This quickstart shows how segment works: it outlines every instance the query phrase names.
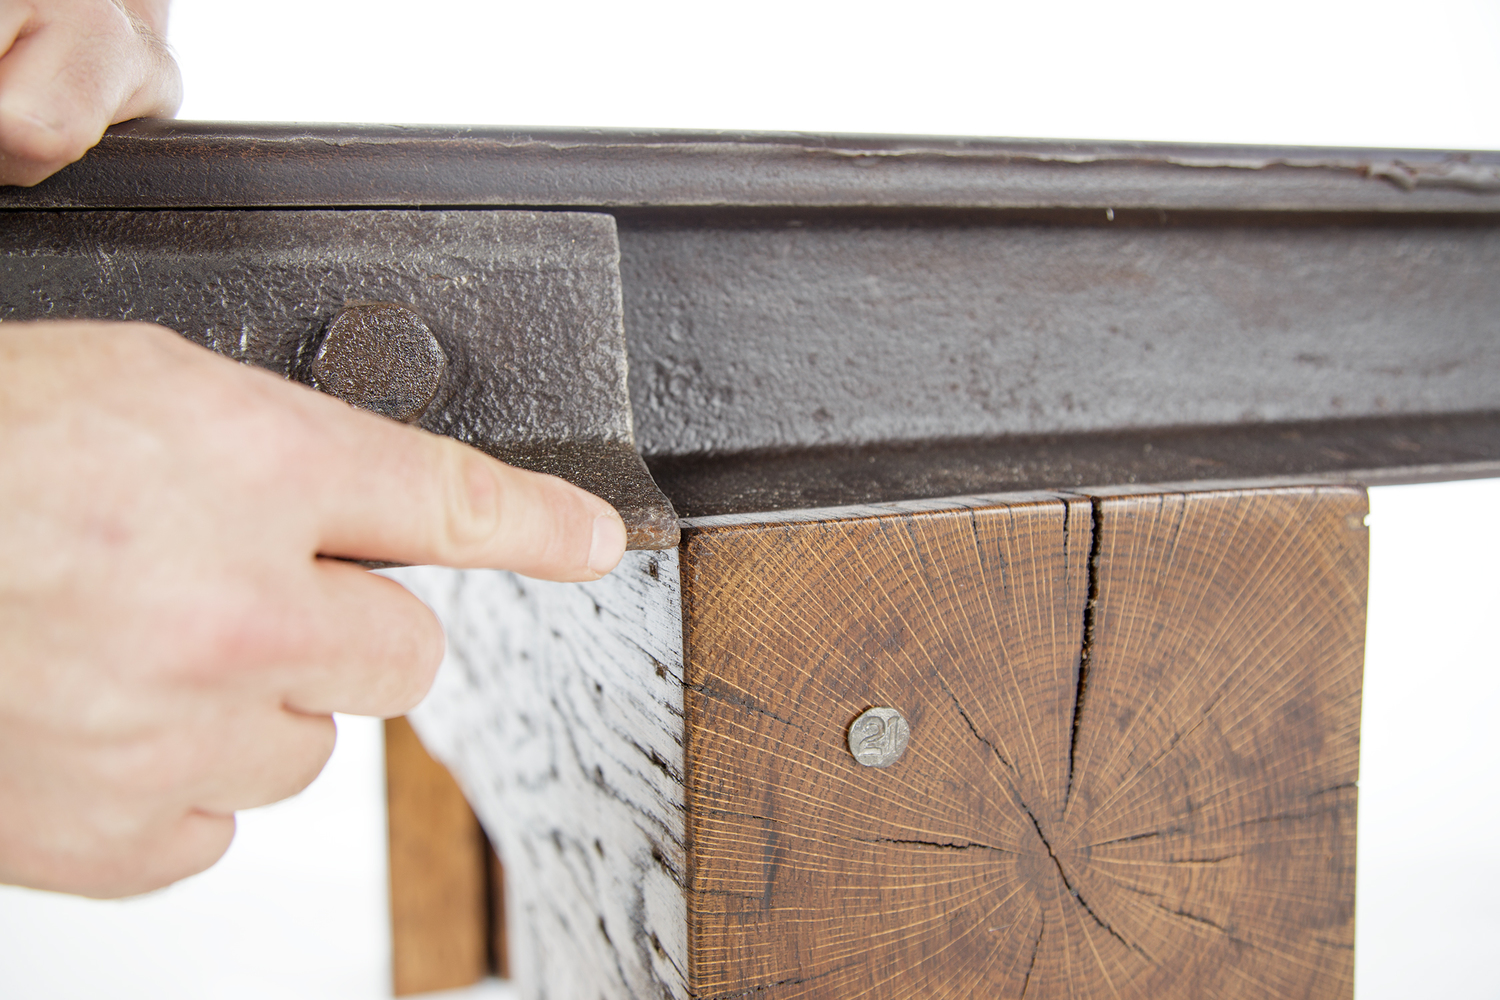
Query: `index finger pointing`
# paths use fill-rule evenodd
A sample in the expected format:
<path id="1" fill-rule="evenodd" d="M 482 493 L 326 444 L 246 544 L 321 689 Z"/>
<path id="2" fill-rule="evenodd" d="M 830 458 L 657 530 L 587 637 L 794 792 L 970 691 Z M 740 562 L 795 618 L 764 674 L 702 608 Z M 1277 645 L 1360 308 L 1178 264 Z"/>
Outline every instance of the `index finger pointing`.
<path id="1" fill-rule="evenodd" d="M 337 443 L 332 467 L 313 471 L 316 481 L 321 554 L 371 560 L 505 569 L 540 578 L 563 581 L 595 580 L 612 570 L 623 554 L 627 537 L 621 517 L 607 502 L 555 477 L 511 467 L 459 442 L 355 410 L 330 398 L 314 397 L 331 412 L 318 415 Z"/>

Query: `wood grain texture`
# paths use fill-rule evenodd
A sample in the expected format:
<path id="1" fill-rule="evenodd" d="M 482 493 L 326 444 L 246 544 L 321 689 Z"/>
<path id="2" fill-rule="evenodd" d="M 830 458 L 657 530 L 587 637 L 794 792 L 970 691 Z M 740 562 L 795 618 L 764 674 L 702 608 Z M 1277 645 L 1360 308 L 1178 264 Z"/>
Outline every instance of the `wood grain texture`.
<path id="1" fill-rule="evenodd" d="M 410 568 L 391 572 L 434 607 L 448 630 L 448 654 L 432 692 L 411 717 L 426 744 L 455 771 L 505 863 L 507 946 L 511 977 L 522 997 L 585 1000 L 641 997 L 662 1000 L 687 997 L 686 911 L 681 883 L 686 866 L 683 838 L 681 626 L 676 551 L 629 553 L 613 575 L 594 584 L 551 584 L 494 572 Z"/>
<path id="2" fill-rule="evenodd" d="M 395 996 L 468 986 L 483 978 L 490 969 L 490 927 L 485 854 L 489 850 L 478 822 L 449 771 L 428 755 L 407 720 L 399 717 L 385 722 L 393 985 Z"/>
<path id="3" fill-rule="evenodd" d="M 1314 488 L 1102 497 L 1038 496 L 820 516 L 703 519 L 683 544 L 691 984 L 696 997 L 1349 997 L 1352 991 L 1355 791 L 1366 572 L 1365 500 L 1360 489 Z M 843 747 L 848 723 L 873 705 L 897 706 L 912 724 L 907 756 L 889 769 L 860 768 Z"/>

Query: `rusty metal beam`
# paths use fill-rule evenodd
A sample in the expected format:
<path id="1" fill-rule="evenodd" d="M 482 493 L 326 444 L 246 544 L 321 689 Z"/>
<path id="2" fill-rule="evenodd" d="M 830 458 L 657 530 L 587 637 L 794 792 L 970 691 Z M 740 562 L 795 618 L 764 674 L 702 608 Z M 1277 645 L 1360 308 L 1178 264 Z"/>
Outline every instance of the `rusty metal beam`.
<path id="1" fill-rule="evenodd" d="M 30 207 L 232 207 L 401 205 L 576 206 L 723 206 L 1037 208 L 1142 208 L 1180 210 L 1447 212 L 1500 211 L 1500 152 L 1314 148 L 754 133 L 420 127 L 141 121 L 114 127 L 88 158 L 32 190 L 7 192 L 3 204 Z"/>
<path id="2" fill-rule="evenodd" d="M 1287 149 L 992 140 L 174 123 L 119 126 L 87 158 L 35 189 L 0 191 L 0 210 L 383 206 L 602 210 L 616 217 L 636 442 L 680 513 L 700 514 L 1045 487 L 1241 479 L 1404 481 L 1500 473 L 1500 167 L 1500 152 Z"/>
<path id="3" fill-rule="evenodd" d="M 0 212 L 0 319 L 127 319 L 160 323 L 221 354 L 318 387 L 350 402 L 473 445 L 516 466 L 560 475 L 607 499 L 622 513 L 630 548 L 671 548 L 678 543 L 677 517 L 643 465 L 632 436 L 615 220 L 600 213 L 357 211 L 165 211 Z"/>

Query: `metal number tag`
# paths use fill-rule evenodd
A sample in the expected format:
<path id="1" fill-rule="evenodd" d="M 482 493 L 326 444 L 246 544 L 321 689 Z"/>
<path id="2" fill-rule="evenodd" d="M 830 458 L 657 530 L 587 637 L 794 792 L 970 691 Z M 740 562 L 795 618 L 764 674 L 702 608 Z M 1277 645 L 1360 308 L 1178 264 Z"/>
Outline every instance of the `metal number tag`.
<path id="1" fill-rule="evenodd" d="M 857 762 L 867 767 L 885 767 L 895 763 L 903 754 L 909 740 L 910 732 L 909 725 L 898 710 L 886 706 L 868 709 L 851 724 L 848 736 L 848 747 Z"/>

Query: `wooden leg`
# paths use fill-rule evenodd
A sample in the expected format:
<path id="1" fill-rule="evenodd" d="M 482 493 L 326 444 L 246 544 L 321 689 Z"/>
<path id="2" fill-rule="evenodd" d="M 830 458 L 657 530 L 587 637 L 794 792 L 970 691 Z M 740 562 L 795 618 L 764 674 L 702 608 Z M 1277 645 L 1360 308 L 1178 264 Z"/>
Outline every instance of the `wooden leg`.
<path id="1" fill-rule="evenodd" d="M 450 623 L 451 668 L 416 721 L 463 774 L 487 826 L 528 854 L 510 905 L 528 913 L 519 979 L 527 995 L 797 1000 L 879 997 L 1178 998 L 1253 996 L 1348 998 L 1352 992 L 1354 833 L 1366 566 L 1365 496 L 1356 488 L 999 497 L 692 521 L 678 555 L 628 561 L 616 578 L 579 588 L 487 575 L 425 592 Z M 900 711 L 911 731 L 903 757 L 887 767 L 865 767 L 850 753 L 850 724 L 876 706 Z"/>
<path id="2" fill-rule="evenodd" d="M 449 657 L 430 696 L 412 716 L 427 745 L 460 774 L 504 860 L 510 976 L 521 996 L 559 1000 L 685 997 L 688 961 L 682 900 L 683 840 L 681 625 L 676 552 L 629 552 L 615 573 L 593 585 L 553 584 L 487 571 L 457 572 L 426 567 L 401 570 L 398 577 L 436 610 L 447 628 Z"/>
<path id="3" fill-rule="evenodd" d="M 1352 991 L 1355 790 L 1365 587 L 1365 500 L 1359 490 L 1293 490 L 1038 500 L 908 517 L 852 518 L 797 527 L 725 526 L 690 538 L 683 576 L 692 580 L 686 708 L 694 807 L 688 818 L 694 877 L 687 894 L 697 996 L 727 997 L 753 983 L 769 998 L 968 996 L 1199 998 L 1221 996 L 1348 997 Z M 897 706 L 910 722 L 910 747 L 896 766 L 861 767 L 843 746 L 850 722 L 868 706 Z"/>
<path id="4" fill-rule="evenodd" d="M 507 928 L 505 918 L 506 900 L 504 873 L 498 854 L 486 838 L 485 870 L 486 876 L 488 928 L 487 938 L 489 971 L 499 978 L 506 979 L 510 977 L 509 966 Z"/>
<path id="5" fill-rule="evenodd" d="M 490 886 L 499 882 L 488 873 L 490 850 L 478 822 L 448 770 L 429 756 L 406 719 L 389 719 L 385 726 L 389 842 L 393 988 L 396 996 L 471 985 L 485 976 L 491 967 L 492 939 Z"/>

